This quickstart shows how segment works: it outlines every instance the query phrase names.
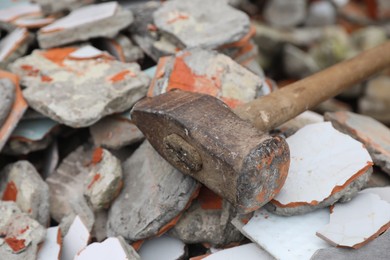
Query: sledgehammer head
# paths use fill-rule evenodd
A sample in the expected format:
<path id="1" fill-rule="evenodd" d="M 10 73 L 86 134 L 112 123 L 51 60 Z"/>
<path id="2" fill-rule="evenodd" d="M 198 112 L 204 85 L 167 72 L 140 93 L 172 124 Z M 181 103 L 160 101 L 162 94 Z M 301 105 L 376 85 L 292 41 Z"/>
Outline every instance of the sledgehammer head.
<path id="1" fill-rule="evenodd" d="M 158 152 L 176 168 L 198 180 L 223 198 L 227 199 L 231 203 L 242 213 L 254 211 L 268 202 L 279 192 L 285 181 L 289 166 L 289 147 L 282 137 L 273 137 L 260 132 L 249 123 L 236 116 L 222 101 L 208 95 L 175 90 L 152 98 L 146 98 L 138 102 L 134 107 L 131 113 L 132 118 L 135 123 Z"/>

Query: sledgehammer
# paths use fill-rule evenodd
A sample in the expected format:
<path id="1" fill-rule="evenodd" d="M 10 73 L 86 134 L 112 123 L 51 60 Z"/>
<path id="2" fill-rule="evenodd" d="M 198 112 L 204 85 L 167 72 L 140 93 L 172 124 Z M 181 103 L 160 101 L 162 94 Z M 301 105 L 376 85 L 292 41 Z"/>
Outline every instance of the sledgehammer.
<path id="1" fill-rule="evenodd" d="M 364 52 L 353 58 L 340 63 L 272 93 L 236 108 L 233 113 L 226 104 L 212 96 L 175 90 L 155 97 L 142 99 L 132 109 L 131 116 L 135 123 L 154 147 L 165 159 L 182 172 L 193 177 L 230 202 L 242 213 L 254 211 L 270 201 L 281 189 L 287 176 L 290 161 L 288 145 L 283 138 L 270 136 L 266 132 L 296 116 L 301 113 L 338 94 L 349 87 L 378 72 L 390 65 L 390 41 L 380 46 Z"/>

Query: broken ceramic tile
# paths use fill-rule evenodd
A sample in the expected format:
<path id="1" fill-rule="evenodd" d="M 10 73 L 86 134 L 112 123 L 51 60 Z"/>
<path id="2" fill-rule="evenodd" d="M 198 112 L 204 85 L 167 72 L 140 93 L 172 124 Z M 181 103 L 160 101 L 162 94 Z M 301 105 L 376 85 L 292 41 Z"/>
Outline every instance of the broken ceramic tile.
<path id="1" fill-rule="evenodd" d="M 16 26 L 25 28 L 30 29 L 38 29 L 42 27 L 46 26 L 54 22 L 56 20 L 52 17 L 43 18 L 41 17 L 29 17 L 27 18 L 23 18 L 17 19 L 14 23 Z"/>
<path id="2" fill-rule="evenodd" d="M 286 28 L 293 27 L 303 22 L 306 17 L 306 0 L 292 0 L 288 1 L 280 0 L 274 0 L 272 1 L 267 1 L 263 13 L 265 20 L 271 25 L 275 27 L 279 27 Z"/>
<path id="3" fill-rule="evenodd" d="M 330 245 L 315 235 L 317 230 L 328 223 L 329 217 L 329 209 L 320 209 L 303 215 L 286 217 L 277 215 L 270 213 L 264 209 L 260 209 L 254 213 L 254 215 L 245 226 L 239 221 L 232 222 L 244 235 L 257 244 L 271 255 L 277 259 L 309 259 L 316 250 L 329 247 Z"/>
<path id="4" fill-rule="evenodd" d="M 298 79 L 306 77 L 314 73 L 319 70 L 318 66 L 315 61 L 310 55 L 298 48 L 288 43 L 284 48 L 283 57 L 283 66 L 285 71 L 288 76 L 294 78 Z"/>
<path id="5" fill-rule="evenodd" d="M 322 0 L 314 2 L 311 2 L 308 8 L 308 12 L 307 17 L 305 22 L 305 26 L 325 26 L 334 24 L 336 21 L 337 14 L 336 13 L 336 9 L 332 3 L 328 1 Z"/>
<path id="6" fill-rule="evenodd" d="M 357 250 L 352 250 L 348 248 L 328 248 L 319 250 L 312 256 L 311 260 L 330 260 L 328 259 L 337 260 L 355 260 L 378 259 L 382 259 L 384 260 L 388 258 L 388 253 L 390 250 L 390 229 L 380 236 L 363 247 Z"/>
<path id="7" fill-rule="evenodd" d="M 231 107 L 235 107 L 239 104 L 248 102 L 254 99 L 258 91 L 262 91 L 263 80 L 254 74 L 233 61 L 231 58 L 213 51 L 204 50 L 196 48 L 186 51 L 179 52 L 176 56 L 160 58 L 155 75 L 148 92 L 148 96 L 154 96 L 168 91 L 172 89 L 177 88 L 189 91 L 205 93 L 219 98 Z"/>
<path id="8" fill-rule="evenodd" d="M 378 76 L 368 82 L 365 92 L 364 96 L 360 99 L 358 103 L 358 107 L 359 113 L 370 116 L 385 124 L 390 124 L 390 91 L 388 91 L 388 87 L 390 83 L 390 76 Z"/>
<path id="9" fill-rule="evenodd" d="M 93 141 L 96 146 L 100 146 L 112 149 L 119 149 L 125 146 L 133 144 L 138 142 L 144 139 L 144 136 L 140 130 L 129 119 L 124 117 L 120 115 L 112 115 L 103 118 L 89 128 Z"/>
<path id="10" fill-rule="evenodd" d="M 359 192 L 362 193 L 369 193 L 378 195 L 381 199 L 387 201 L 389 204 L 390 202 L 390 186 L 386 187 L 380 187 L 368 188 L 361 191 Z"/>
<path id="11" fill-rule="evenodd" d="M 32 16 L 41 15 L 41 9 L 39 5 L 26 2 L 25 3 L 21 3 L 15 4 L 14 2 L 11 6 L 7 6 L 4 8 L 0 9 L 0 21 L 1 27 L 3 27 L 9 30 L 14 29 L 15 29 L 15 26 L 12 26 L 12 23 L 19 18 Z"/>
<path id="12" fill-rule="evenodd" d="M 139 260 L 141 259 L 135 250 L 129 245 L 125 242 L 123 238 L 119 237 L 111 237 L 100 243 L 93 243 L 91 244 L 81 251 L 75 256 L 74 260 L 91 260 L 89 259 L 102 260 L 112 259 L 119 260 Z M 160 254 L 159 259 L 162 259 Z"/>
<path id="13" fill-rule="evenodd" d="M 201 259 L 206 260 L 215 260 L 234 259 L 257 260 L 259 259 L 264 260 L 271 260 L 276 259 L 273 257 L 263 249 L 259 247 L 254 243 L 250 243 L 248 244 L 242 245 L 227 249 L 222 250 L 212 254 Z"/>
<path id="14" fill-rule="evenodd" d="M 124 184 L 121 192 L 110 208 L 107 226 L 107 234 L 110 236 L 122 236 L 129 242 L 133 242 L 160 234 L 165 232 L 177 222 L 178 216 L 189 204 L 194 197 L 198 190 L 198 185 L 196 181 L 190 177 L 181 173 L 173 167 L 160 156 L 146 140 L 134 153 L 133 155 L 122 164 L 124 179 Z"/>
<path id="15" fill-rule="evenodd" d="M 12 70 L 21 76 L 21 84 L 27 87 L 23 93 L 31 107 L 37 111 L 54 120 L 72 127 L 83 127 L 91 125 L 106 115 L 127 110 L 139 99 L 144 96 L 150 79 L 140 71 L 138 63 L 123 63 L 108 57 L 102 52 L 90 46 L 79 49 L 70 47 L 66 48 L 53 49 L 45 51 L 37 50 L 31 55 L 18 59 L 12 66 Z"/>
<path id="16" fill-rule="evenodd" d="M 288 215 L 301 214 L 329 206 L 340 200 L 345 201 L 351 199 L 357 192 L 363 188 L 367 181 L 372 170 L 372 160 L 369 154 L 362 144 L 349 136 L 340 132 L 333 128 L 330 122 L 322 122 L 305 126 L 287 139 L 287 143 L 289 144 L 291 161 L 287 179 L 281 190 L 267 206 L 268 209 L 280 215 Z"/>
<path id="17" fill-rule="evenodd" d="M 390 141 L 388 137 L 390 136 L 390 129 L 381 123 L 370 117 L 353 113 L 351 112 L 340 111 L 338 112 L 325 114 L 325 119 L 332 122 L 333 126 L 340 131 L 345 133 L 363 143 L 369 152 L 375 164 L 390 175 Z"/>
<path id="18" fill-rule="evenodd" d="M 57 13 L 58 12 L 74 10 L 79 8 L 82 6 L 90 4 L 95 2 L 95 0 L 68 0 L 64 1 L 48 0 L 34 0 L 34 3 L 35 2 L 41 6 L 43 12 L 47 14 Z"/>
<path id="19" fill-rule="evenodd" d="M 8 34 L 5 38 L 1 40 L 0 47 L 0 68 L 6 68 L 7 66 L 18 58 L 24 55 L 27 51 L 29 44 L 32 39 L 32 37 L 25 28 L 17 28 Z"/>
<path id="20" fill-rule="evenodd" d="M 82 7 L 73 11 L 68 15 L 59 19 L 51 24 L 42 28 L 38 32 L 38 41 L 41 48 L 50 48 L 59 46 L 96 37 L 113 37 L 122 29 L 130 25 L 133 20 L 133 14 L 128 10 L 122 9 L 117 2 L 108 2 Z"/>
<path id="21" fill-rule="evenodd" d="M 144 242 L 139 252 L 140 257 L 144 260 L 153 260 L 158 259 L 162 260 L 183 259 L 186 253 L 186 246 L 183 242 L 178 239 L 165 235 Z"/>
<path id="22" fill-rule="evenodd" d="M 203 186 L 200 190 L 198 197 L 184 213 L 176 224 L 169 232 L 169 234 L 188 244 L 202 243 L 214 246 L 225 246 L 243 239 L 241 233 L 230 223 L 235 215 L 235 208 L 229 203 L 221 198 L 210 190 Z"/>
<path id="23" fill-rule="evenodd" d="M 245 13 L 229 6 L 226 1 L 222 0 L 214 1 L 200 0 L 195 2 L 190 0 L 175 0 L 164 3 L 153 15 L 154 23 L 158 29 L 167 34 L 172 41 L 181 48 L 190 47 L 201 47 L 211 49 L 240 40 L 249 30 L 250 23 L 249 18 Z"/>
<path id="24" fill-rule="evenodd" d="M 122 170 L 120 161 L 115 157 L 107 150 L 100 148 L 96 148 L 92 157 L 92 166 L 85 180 L 84 185 L 84 194 L 88 201 L 91 205 L 94 210 L 100 210 L 109 207 L 111 203 L 119 193 L 122 186 Z"/>
<path id="25" fill-rule="evenodd" d="M 390 227 L 390 203 L 381 199 L 378 195 L 370 193 L 360 193 L 349 202 L 340 204 L 340 203 L 335 204 L 330 215 L 330 219 L 328 224 L 317 231 L 317 236 L 335 246 L 344 247 L 359 248 L 375 238 L 385 231 Z"/>
<path id="26" fill-rule="evenodd" d="M 0 175 L 0 192 L 2 200 L 9 201 L 15 201 L 21 210 L 27 214 L 32 218 L 35 219 L 44 226 L 48 225 L 50 220 L 49 211 L 49 190 L 47 184 L 44 182 L 39 174 L 31 163 L 27 161 L 19 161 L 9 165 L 4 169 Z"/>
<path id="27" fill-rule="evenodd" d="M 59 124 L 51 119 L 44 117 L 46 118 L 30 119 L 22 119 L 18 124 L 15 129 L 12 133 L 7 143 L 2 152 L 9 155 L 17 155 L 28 154 L 31 152 L 42 150 L 48 147 L 51 143 L 53 139 L 52 132 L 58 128 Z"/>
<path id="28" fill-rule="evenodd" d="M 90 236 L 88 229 L 82 221 L 78 215 L 74 219 L 72 224 L 63 239 L 63 244 L 61 252 L 61 260 L 74 260 L 77 254 L 86 247 L 89 242 Z"/>
<path id="29" fill-rule="evenodd" d="M 55 227 L 51 227 L 47 229 L 46 233 L 46 237 L 37 255 L 37 260 L 59 259 L 62 246 L 62 240 L 61 231 L 58 225 Z"/>
<path id="30" fill-rule="evenodd" d="M 79 147 L 65 158 L 64 159 L 54 173 L 47 178 L 46 181 L 48 183 L 50 192 L 50 214 L 53 219 L 59 223 L 63 222 L 64 217 L 69 217 L 66 221 L 69 226 L 77 214 L 80 217 L 86 225 L 89 231 L 91 230 L 94 222 L 94 215 L 84 196 L 84 183 L 90 169 L 89 167 L 93 151 L 92 147 L 88 144 Z M 65 233 L 66 229 L 64 228 L 61 230 Z"/>
<path id="31" fill-rule="evenodd" d="M 6 78 L 1 78 L 0 81 L 0 129 L 4 122 L 7 118 L 11 110 L 15 100 L 15 91 L 16 93 L 15 87 L 11 80 L 10 80 Z"/>
<path id="32" fill-rule="evenodd" d="M 0 201 L 0 208 L 7 221 L 2 220 L 0 228 L 0 232 L 1 236 L 0 241 L 0 256 L 4 259 L 29 259 L 27 258 L 19 258 L 14 255 L 22 253 L 22 256 L 27 256 L 36 255 L 38 249 L 37 246 L 44 240 L 46 231 L 44 227 L 39 224 L 38 222 L 31 218 L 26 214 L 17 210 L 17 206 L 12 202 L 8 202 Z"/>
<path id="33" fill-rule="evenodd" d="M 319 123 L 324 121 L 324 117 L 321 115 L 317 113 L 310 111 L 306 111 L 295 117 L 296 118 L 291 119 L 277 128 L 285 137 L 288 137 L 292 135 L 305 126 L 311 124 Z"/>

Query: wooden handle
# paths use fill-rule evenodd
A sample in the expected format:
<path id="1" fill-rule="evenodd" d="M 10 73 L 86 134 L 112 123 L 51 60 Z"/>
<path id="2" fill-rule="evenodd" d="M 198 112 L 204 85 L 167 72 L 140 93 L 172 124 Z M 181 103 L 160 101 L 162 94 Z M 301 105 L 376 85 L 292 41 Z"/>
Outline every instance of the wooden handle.
<path id="1" fill-rule="evenodd" d="M 258 129 L 265 132 L 270 130 L 278 126 L 305 111 L 316 106 L 320 103 L 338 94 L 357 83 L 382 70 L 390 65 L 390 40 L 385 43 L 372 49 L 363 52 L 351 59 L 344 61 L 306 78 L 289 85 L 266 96 L 262 97 L 238 107 L 233 111 L 241 118 L 250 122 Z"/>

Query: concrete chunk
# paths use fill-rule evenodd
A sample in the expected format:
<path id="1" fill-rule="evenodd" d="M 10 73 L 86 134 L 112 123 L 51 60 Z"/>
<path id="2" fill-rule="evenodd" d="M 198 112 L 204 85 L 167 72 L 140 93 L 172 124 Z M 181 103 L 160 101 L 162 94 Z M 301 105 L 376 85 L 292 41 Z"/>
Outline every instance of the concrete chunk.
<path id="1" fill-rule="evenodd" d="M 11 80 L 10 80 L 6 78 L 1 78 L 0 81 L 0 129 L 4 122 L 7 118 L 12 108 L 12 106 L 15 100 L 15 91 L 16 93 L 15 87 Z"/>

